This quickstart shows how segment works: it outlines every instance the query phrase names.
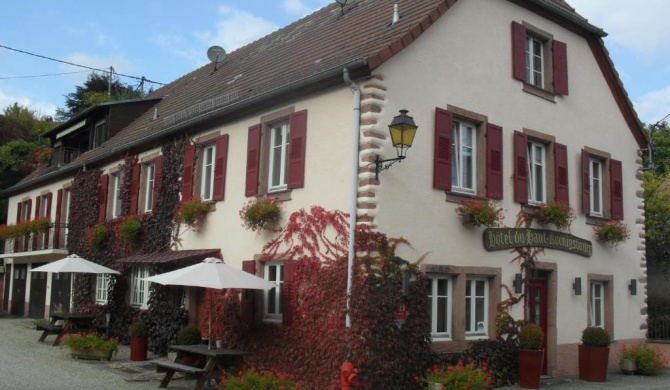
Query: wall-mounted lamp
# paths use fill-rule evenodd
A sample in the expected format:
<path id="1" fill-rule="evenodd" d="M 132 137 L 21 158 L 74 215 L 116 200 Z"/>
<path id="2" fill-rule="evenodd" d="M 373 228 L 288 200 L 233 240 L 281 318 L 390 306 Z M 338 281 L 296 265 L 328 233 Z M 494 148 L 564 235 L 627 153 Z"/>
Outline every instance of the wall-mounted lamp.
<path id="1" fill-rule="evenodd" d="M 573 286 L 572 285 L 575 295 L 581 295 L 582 290 L 581 281 L 581 277 L 575 277 L 574 281 Z"/>
<path id="2" fill-rule="evenodd" d="M 517 294 L 519 294 L 523 292 L 522 287 L 523 281 L 522 274 L 518 273 L 516 273 L 513 282 L 514 292 Z"/>
<path id="3" fill-rule="evenodd" d="M 345 12 L 344 11 L 345 6 L 354 2 L 354 0 L 335 0 L 340 4 L 341 8 L 341 15 L 344 15 Z"/>
<path id="4" fill-rule="evenodd" d="M 628 287 L 629 290 L 631 295 L 635 296 L 637 292 L 637 280 L 635 279 L 631 279 L 629 284 Z"/>
<path id="5" fill-rule="evenodd" d="M 412 117 L 407 115 L 408 110 L 400 109 L 400 115 L 393 118 L 392 122 L 389 126 L 389 130 L 391 137 L 391 141 L 397 152 L 397 157 L 390 159 L 380 159 L 379 155 L 377 155 L 374 162 L 376 166 L 375 174 L 375 179 L 378 179 L 378 172 L 389 169 L 394 163 L 402 161 L 406 156 L 407 149 L 411 147 L 416 133 L 417 127 Z"/>

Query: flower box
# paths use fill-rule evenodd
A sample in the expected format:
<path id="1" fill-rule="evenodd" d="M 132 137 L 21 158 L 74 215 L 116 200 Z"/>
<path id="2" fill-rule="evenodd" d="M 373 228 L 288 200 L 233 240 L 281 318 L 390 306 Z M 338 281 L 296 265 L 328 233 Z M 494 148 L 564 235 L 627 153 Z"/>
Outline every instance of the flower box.
<path id="1" fill-rule="evenodd" d="M 576 218 L 573 209 L 568 203 L 562 202 L 551 202 L 547 203 L 540 203 L 533 212 L 533 215 L 536 221 L 541 224 L 553 224 L 560 230 L 569 228 L 572 222 Z"/>
<path id="2" fill-rule="evenodd" d="M 255 232 L 263 229 L 272 230 L 279 221 L 281 214 L 281 201 L 276 198 L 260 198 L 256 199 L 253 199 L 246 203 L 239 212 L 244 228 Z"/>
<path id="3" fill-rule="evenodd" d="M 114 351 L 110 349 L 106 351 L 102 350 L 70 350 L 71 356 L 76 359 L 96 360 L 105 361 L 109 361 Z"/>
<path id="4" fill-rule="evenodd" d="M 615 221 L 613 220 L 599 226 L 595 226 L 593 229 L 598 238 L 598 241 L 608 243 L 613 246 L 619 245 L 618 243 L 626 241 L 630 236 L 630 230 L 626 224 L 621 221 Z"/>
<path id="5" fill-rule="evenodd" d="M 482 226 L 489 227 L 499 226 L 504 218 L 503 209 L 501 208 L 493 201 L 485 199 L 468 199 L 459 203 L 458 207 L 456 209 L 457 212 L 462 219 L 464 225 Z"/>

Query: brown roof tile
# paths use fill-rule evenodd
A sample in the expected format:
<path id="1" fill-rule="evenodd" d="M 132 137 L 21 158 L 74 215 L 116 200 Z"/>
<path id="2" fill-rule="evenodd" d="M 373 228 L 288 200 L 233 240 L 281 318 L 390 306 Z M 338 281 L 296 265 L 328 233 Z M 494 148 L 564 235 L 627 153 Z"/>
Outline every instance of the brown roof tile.
<path id="1" fill-rule="evenodd" d="M 207 257 L 215 257 L 220 255 L 220 249 L 200 249 L 198 250 L 183 250 L 163 252 L 141 255 L 132 256 L 116 260 L 117 263 L 121 263 L 127 265 L 137 265 L 158 264 L 162 264 L 180 262 L 195 262 L 204 260 Z"/>

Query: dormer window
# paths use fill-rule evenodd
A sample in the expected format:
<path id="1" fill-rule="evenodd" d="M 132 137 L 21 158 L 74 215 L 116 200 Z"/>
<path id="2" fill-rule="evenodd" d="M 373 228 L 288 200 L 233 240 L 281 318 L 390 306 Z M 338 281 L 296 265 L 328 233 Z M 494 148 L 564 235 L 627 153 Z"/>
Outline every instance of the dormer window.
<path id="1" fill-rule="evenodd" d="M 97 122 L 90 136 L 90 149 L 96 148 L 100 146 L 104 143 L 107 138 L 107 127 L 106 123 L 104 120 Z"/>

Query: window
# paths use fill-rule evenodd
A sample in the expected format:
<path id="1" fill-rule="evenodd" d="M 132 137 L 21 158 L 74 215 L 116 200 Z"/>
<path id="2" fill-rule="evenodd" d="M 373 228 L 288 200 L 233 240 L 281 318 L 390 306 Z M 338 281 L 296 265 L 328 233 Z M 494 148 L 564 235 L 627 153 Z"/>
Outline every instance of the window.
<path id="1" fill-rule="evenodd" d="M 530 35 L 526 37 L 526 81 L 531 84 L 539 88 L 544 88 L 544 42 L 537 38 Z"/>
<path id="2" fill-rule="evenodd" d="M 122 183 L 122 177 L 120 172 L 114 175 L 113 174 L 112 187 L 112 218 L 116 218 L 120 216 L 122 211 L 121 193 Z"/>
<path id="3" fill-rule="evenodd" d="M 131 282 L 131 305 L 136 306 L 142 307 L 146 307 L 148 301 L 149 293 L 149 282 L 142 279 L 149 276 L 148 268 L 144 267 L 135 267 L 132 269 Z"/>
<path id="4" fill-rule="evenodd" d="M 594 158 L 589 158 L 589 183 L 591 191 L 590 192 L 590 215 L 603 217 L 602 190 L 603 189 L 602 182 L 602 161 Z"/>
<path id="5" fill-rule="evenodd" d="M 528 156 L 527 160 L 528 166 L 528 203 L 533 204 L 543 203 L 547 201 L 546 192 L 546 166 L 545 145 L 531 140 L 528 144 Z"/>
<path id="6" fill-rule="evenodd" d="M 105 274 L 98 274 L 96 280 L 96 303 L 103 304 L 107 304 L 108 300 L 109 275 Z"/>
<path id="7" fill-rule="evenodd" d="M 466 281 L 465 329 L 466 333 L 466 337 L 472 338 L 483 337 L 487 337 L 488 321 L 488 279 L 482 278 L 468 278 Z"/>
<path id="8" fill-rule="evenodd" d="M 212 200 L 213 198 L 214 167 L 215 145 L 210 145 L 203 148 L 202 153 L 200 172 L 201 172 L 200 183 L 200 195 L 203 200 Z"/>
<path id="9" fill-rule="evenodd" d="M 452 175 L 452 190 L 457 192 L 476 193 L 476 127 L 470 123 L 453 120 L 453 128 Z"/>
<path id="10" fill-rule="evenodd" d="M 604 298 L 605 290 L 605 286 L 604 282 L 591 282 L 591 286 L 590 319 L 590 325 L 603 328 L 605 327 L 605 296 Z"/>
<path id="11" fill-rule="evenodd" d="M 145 193 L 144 202 L 144 211 L 147 212 L 151 211 L 153 209 L 154 199 L 154 192 L 155 170 L 155 164 L 145 164 L 145 185 L 144 189 Z"/>
<path id="12" fill-rule="evenodd" d="M 429 299 L 429 307 L 431 322 L 431 334 L 434 339 L 447 338 L 451 338 L 452 312 L 452 305 L 451 301 L 452 293 L 452 286 L 451 277 L 437 276 L 429 276 L 429 281 L 427 294 Z"/>
<path id="13" fill-rule="evenodd" d="M 264 276 L 265 280 L 276 283 L 278 286 L 264 292 L 264 317 L 265 319 L 278 321 L 282 319 L 283 307 L 282 293 L 283 291 L 283 264 L 276 262 L 267 262 L 264 266 Z"/>
<path id="14" fill-rule="evenodd" d="M 268 174 L 268 192 L 280 191 L 287 189 L 288 169 L 289 127 L 288 123 L 281 124 L 272 126 L 270 132 L 270 142 Z"/>
<path id="15" fill-rule="evenodd" d="M 97 122 L 91 134 L 90 143 L 90 149 L 95 148 L 101 146 L 105 141 L 107 137 L 107 127 L 104 120 Z"/>

